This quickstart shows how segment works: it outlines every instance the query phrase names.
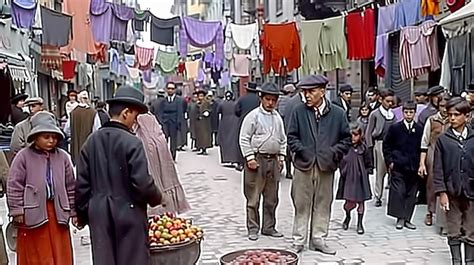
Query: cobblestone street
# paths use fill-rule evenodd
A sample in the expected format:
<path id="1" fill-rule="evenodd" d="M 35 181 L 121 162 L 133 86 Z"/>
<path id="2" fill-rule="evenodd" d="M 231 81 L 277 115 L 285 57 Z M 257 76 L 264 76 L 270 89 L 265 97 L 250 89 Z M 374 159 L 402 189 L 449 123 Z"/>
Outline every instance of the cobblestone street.
<path id="1" fill-rule="evenodd" d="M 245 226 L 245 212 L 240 173 L 234 170 L 219 166 L 218 149 L 214 148 L 207 157 L 198 156 L 194 153 L 188 151 L 179 153 L 177 167 L 188 198 L 193 209 L 184 216 L 193 219 L 195 223 L 203 228 L 205 233 L 205 239 L 202 244 L 202 252 L 200 264 L 217 264 L 221 256 L 225 253 L 243 248 L 288 248 L 291 244 L 291 236 L 293 212 L 289 193 L 290 181 L 286 179 L 282 181 L 280 192 L 280 204 L 278 209 L 277 228 L 286 236 L 282 239 L 273 239 L 263 236 L 257 242 L 252 242 L 247 239 L 247 232 Z M 363 261 L 367 264 L 385 264 L 398 265 L 407 264 L 420 265 L 424 264 L 437 265 L 443 265 L 450 264 L 448 248 L 445 239 L 439 235 L 435 227 L 426 227 L 423 223 L 425 206 L 417 208 L 413 222 L 418 228 L 414 231 L 404 229 L 400 231 L 395 229 L 395 220 L 386 216 L 385 202 L 382 208 L 375 208 L 372 201 L 367 203 L 365 222 L 366 234 L 357 236 L 355 229 L 355 222 L 351 223 L 351 228 L 347 231 L 342 230 L 341 226 L 343 214 L 341 201 L 336 201 L 333 206 L 333 210 L 328 241 L 329 245 L 337 249 L 337 256 L 329 256 L 306 250 L 300 255 L 300 264 L 337 264 L 343 261 L 348 262 L 338 264 L 361 264 L 357 260 Z M 87 235 L 87 229 L 73 234 L 76 264 L 81 265 L 91 264 L 90 251 L 90 246 L 80 245 L 81 237 Z M 2 199 L 2 215 L 6 224 L 5 199 Z M 11 264 L 15 264 L 15 256 L 12 252 L 10 256 Z M 357 263 L 348 263 L 352 261 Z"/>

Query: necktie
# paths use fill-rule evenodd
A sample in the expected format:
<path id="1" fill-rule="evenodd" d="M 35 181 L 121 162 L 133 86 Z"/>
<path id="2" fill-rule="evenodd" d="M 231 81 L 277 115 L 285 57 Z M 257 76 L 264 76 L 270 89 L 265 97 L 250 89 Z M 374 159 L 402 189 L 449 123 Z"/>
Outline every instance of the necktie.
<path id="1" fill-rule="evenodd" d="M 168 102 L 171 103 L 172 102 L 172 98 L 170 97 L 168 97 Z"/>

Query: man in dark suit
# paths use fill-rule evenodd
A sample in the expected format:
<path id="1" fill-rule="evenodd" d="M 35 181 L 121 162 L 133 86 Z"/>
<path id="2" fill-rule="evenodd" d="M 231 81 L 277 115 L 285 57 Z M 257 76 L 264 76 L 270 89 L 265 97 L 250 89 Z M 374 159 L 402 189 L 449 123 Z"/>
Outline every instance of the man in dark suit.
<path id="1" fill-rule="evenodd" d="M 421 142 L 423 131 L 423 127 L 414 121 L 416 110 L 416 103 L 412 101 L 408 101 L 403 106 L 404 119 L 390 126 L 383 142 L 383 154 L 391 174 L 388 207 L 388 215 L 397 218 L 396 229 L 402 229 L 405 227 L 412 230 L 416 229 L 415 225 L 410 222 L 414 211 L 416 200 L 416 195 L 418 184 L 418 176 L 417 172 L 420 159 L 421 147 Z"/>
<path id="2" fill-rule="evenodd" d="M 353 91 L 353 89 L 351 85 L 347 84 L 341 84 L 339 90 L 339 94 L 337 98 L 333 101 L 333 104 L 337 105 L 343 109 L 346 113 L 349 123 L 351 120 L 351 99 Z"/>
<path id="3" fill-rule="evenodd" d="M 176 162 L 177 141 L 178 135 L 181 125 L 181 121 L 184 117 L 183 104 L 183 99 L 175 94 L 176 89 L 176 85 L 172 82 L 167 82 L 166 89 L 167 95 L 161 103 L 158 109 L 159 115 L 159 119 L 162 125 L 164 133 L 167 139 L 170 143 L 170 150 L 173 158 Z"/>

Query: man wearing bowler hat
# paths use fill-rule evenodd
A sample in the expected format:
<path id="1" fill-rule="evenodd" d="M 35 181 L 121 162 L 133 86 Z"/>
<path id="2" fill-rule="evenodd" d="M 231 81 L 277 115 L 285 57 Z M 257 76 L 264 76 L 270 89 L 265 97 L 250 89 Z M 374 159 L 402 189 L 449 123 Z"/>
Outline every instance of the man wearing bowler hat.
<path id="1" fill-rule="evenodd" d="M 336 251 L 330 248 L 325 242 L 328 232 L 333 196 L 334 173 L 338 167 L 338 163 L 349 149 L 351 144 L 351 139 L 346 112 L 341 108 L 331 103 L 325 96 L 325 91 L 328 80 L 324 75 L 311 75 L 304 78 L 297 84 L 298 88 L 302 89 L 305 97 L 305 104 L 298 105 L 293 111 L 287 131 L 289 148 L 293 154 L 294 165 L 296 169 L 292 184 L 291 192 L 295 213 L 293 227 L 293 249 L 298 252 L 302 251 L 307 241 L 309 241 L 309 249 L 328 254 L 335 255 Z M 311 225 L 310 234 L 308 239 L 308 223 L 311 218 Z"/>
<path id="2" fill-rule="evenodd" d="M 240 131 L 240 147 L 246 162 L 244 172 L 244 194 L 246 198 L 248 236 L 250 240 L 257 240 L 260 229 L 260 217 L 259 213 L 260 203 L 260 199 L 263 195 L 263 218 L 261 234 L 272 237 L 282 237 L 284 236 L 275 229 L 276 223 L 276 210 L 279 200 L 278 196 L 280 177 L 280 172 L 284 163 L 286 152 L 286 145 L 287 141 L 283 121 L 280 115 L 276 110 L 278 98 L 282 94 L 274 83 L 265 83 L 258 91 L 260 99 L 260 106 L 254 109 L 247 114 L 244 119 Z"/>
<path id="3" fill-rule="evenodd" d="M 342 108 L 343 108 L 346 113 L 347 117 L 350 122 L 351 118 L 351 99 L 353 91 L 352 85 L 348 84 L 341 84 L 339 88 L 339 95 L 336 100 L 333 101 L 333 104 L 337 105 Z"/>
<path id="4" fill-rule="evenodd" d="M 130 130 L 136 121 L 137 116 L 148 111 L 146 106 L 143 102 L 144 96 L 141 92 L 130 86 L 126 85 L 118 88 L 113 98 L 108 100 L 109 107 L 110 121 L 88 137 L 80 153 L 77 169 L 77 179 L 75 192 L 76 208 L 79 228 L 87 224 L 90 228 L 93 258 L 93 264 L 104 265 L 150 264 L 150 255 L 148 247 L 147 214 L 147 205 L 154 207 L 161 203 L 161 195 L 149 173 L 146 157 L 142 143 Z"/>
<path id="5" fill-rule="evenodd" d="M 419 114 L 417 120 L 419 124 L 420 124 L 423 128 L 425 124 L 427 119 L 431 116 L 437 113 L 439 108 L 439 100 L 440 102 L 443 97 L 444 93 L 444 88 L 441 86 L 435 86 L 428 89 L 428 93 L 427 94 L 429 98 L 429 102 L 425 109 L 422 110 Z"/>

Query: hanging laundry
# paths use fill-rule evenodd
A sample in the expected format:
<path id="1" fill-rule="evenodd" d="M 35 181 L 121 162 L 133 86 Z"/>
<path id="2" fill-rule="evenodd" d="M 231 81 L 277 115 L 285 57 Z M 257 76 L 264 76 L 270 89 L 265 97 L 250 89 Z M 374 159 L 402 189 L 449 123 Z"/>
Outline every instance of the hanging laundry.
<path id="1" fill-rule="evenodd" d="M 68 54 L 73 53 L 78 57 L 81 57 L 79 61 L 86 62 L 81 58 L 85 56 L 86 53 L 98 55 L 98 57 L 103 58 L 103 51 L 107 51 L 103 46 L 95 42 L 93 36 L 89 17 L 91 0 L 83 0 L 79 1 L 75 0 L 63 0 L 63 12 L 72 16 L 72 31 L 74 35 L 73 38 L 69 40 L 69 45 L 61 49 L 61 52 Z"/>
<path id="2" fill-rule="evenodd" d="M 395 10 L 397 6 L 396 4 L 380 7 L 378 10 L 378 17 L 377 30 L 375 60 L 375 73 L 381 77 L 384 77 L 387 66 L 389 56 L 389 48 L 388 44 L 389 38 L 388 33 L 395 29 Z"/>
<path id="3" fill-rule="evenodd" d="M 72 17 L 68 15 L 49 9 L 45 7 L 41 6 L 41 21 L 43 28 L 42 43 L 44 44 L 56 46 L 61 47 L 67 45 L 72 37 Z"/>
<path id="4" fill-rule="evenodd" d="M 202 21 L 189 17 L 182 17 L 182 25 L 180 31 L 180 49 L 179 49 L 181 58 L 185 58 L 187 56 L 188 44 L 198 48 L 206 48 L 210 46 L 214 45 L 215 55 L 215 60 L 216 66 L 223 66 L 224 58 L 224 36 L 222 24 L 220 21 Z"/>
<path id="5" fill-rule="evenodd" d="M 145 80 L 145 78 L 141 81 L 143 81 L 143 85 L 145 88 L 152 89 L 156 89 L 159 85 L 159 83 L 164 83 L 163 77 L 162 77 L 156 73 L 152 72 L 151 73 L 150 81 Z"/>
<path id="6" fill-rule="evenodd" d="M 226 58 L 231 61 L 234 48 L 245 50 L 250 50 L 251 58 L 253 61 L 258 59 L 260 47 L 259 46 L 259 37 L 258 24 L 254 23 L 245 25 L 241 25 L 232 23 L 229 23 L 226 28 L 225 36 L 226 38 L 225 44 L 225 48 Z"/>
<path id="7" fill-rule="evenodd" d="M 179 57 L 177 53 L 178 52 L 170 52 L 159 50 L 156 56 L 155 63 L 155 64 L 160 72 L 165 73 L 172 73 L 175 71 L 179 61 Z"/>
<path id="8" fill-rule="evenodd" d="M 52 69 L 57 70 L 62 69 L 62 57 L 60 53 L 59 47 L 48 45 L 42 45 L 41 51 L 41 55 L 40 59 L 41 63 L 42 66 L 48 69 Z"/>
<path id="9" fill-rule="evenodd" d="M 211 71 L 211 78 L 213 81 L 213 82 L 217 84 L 221 78 L 221 75 L 222 69 L 218 69 L 212 68 Z"/>
<path id="10" fill-rule="evenodd" d="M 374 41 L 375 37 L 375 13 L 374 9 L 367 9 L 361 12 L 355 12 L 349 13 L 346 17 L 347 46 L 348 48 L 348 58 L 352 60 L 356 60 L 369 59 L 374 57 L 375 49 L 375 45 Z"/>
<path id="11" fill-rule="evenodd" d="M 77 64 L 77 84 L 80 88 L 81 89 L 87 89 L 88 86 L 91 85 L 92 78 L 91 80 L 89 77 L 89 72 L 92 72 L 92 67 L 90 64 L 86 63 L 81 63 Z"/>
<path id="12" fill-rule="evenodd" d="M 16 25 L 18 28 L 31 29 L 34 22 L 36 12 L 37 4 L 35 0 L 12 0 L 11 5 L 12 20 L 14 25 Z"/>
<path id="13" fill-rule="evenodd" d="M 388 87 L 393 90 L 395 94 L 403 99 L 410 98 L 411 94 L 411 81 L 402 79 L 400 71 L 400 32 L 398 31 L 388 36 L 387 49 L 388 52 L 387 57 L 389 58 L 387 68 L 385 79 L 385 87 Z"/>
<path id="14" fill-rule="evenodd" d="M 128 54 L 124 53 L 124 61 L 127 66 L 133 67 L 135 64 L 135 58 L 136 58 L 135 54 Z"/>
<path id="15" fill-rule="evenodd" d="M 422 0 L 421 5 L 422 16 L 427 16 L 429 15 L 434 16 L 439 15 L 440 11 L 439 7 L 440 1 L 438 0 Z"/>
<path id="16" fill-rule="evenodd" d="M 473 68 L 471 64 L 471 39 L 472 37 L 470 33 L 467 33 L 454 37 L 448 40 L 447 51 L 449 70 L 449 85 L 448 87 L 454 95 L 460 95 L 471 82 L 473 75 Z"/>
<path id="17" fill-rule="evenodd" d="M 233 59 L 230 64 L 230 73 L 232 76 L 245 77 L 249 76 L 249 56 L 244 54 L 235 54 Z"/>
<path id="18" fill-rule="evenodd" d="M 198 73 L 198 75 L 196 79 L 197 82 L 204 82 L 206 78 L 206 75 L 203 69 L 201 68 L 199 68 Z"/>
<path id="19" fill-rule="evenodd" d="M 418 26 L 411 26 L 403 28 L 400 33 L 400 71 L 402 79 L 405 80 L 421 75 L 429 71 L 434 71 L 440 68 L 440 60 L 438 52 L 437 31 L 436 22 L 432 21 L 427 21 Z"/>
<path id="20" fill-rule="evenodd" d="M 134 30 L 137 31 L 145 31 L 146 29 L 146 24 L 149 22 L 151 14 L 150 13 L 148 10 L 139 10 L 135 9 L 134 12 L 135 17 L 134 18 L 133 22 Z"/>
<path id="21" fill-rule="evenodd" d="M 229 71 L 223 71 L 221 75 L 220 84 L 220 86 L 228 86 L 232 83 L 231 82 Z"/>
<path id="22" fill-rule="evenodd" d="M 175 17 L 168 19 L 162 19 L 155 16 L 151 14 L 151 21 L 150 40 L 157 43 L 164 45 L 170 46 L 174 46 L 174 36 L 175 38 L 174 30 L 175 26 L 179 26 L 181 23 L 180 17 Z"/>
<path id="23" fill-rule="evenodd" d="M 263 50 L 263 61 L 264 65 L 263 70 L 263 74 L 268 74 L 272 69 L 276 73 L 281 73 L 280 69 L 285 68 L 289 72 L 301 67 L 301 49 L 300 38 L 294 21 L 286 24 L 263 24 L 263 42 L 262 46 Z"/>
<path id="24" fill-rule="evenodd" d="M 178 69 L 178 74 L 184 75 L 186 69 L 185 64 L 185 62 L 179 62 L 178 64 L 177 71 Z"/>
<path id="25" fill-rule="evenodd" d="M 130 67 L 127 66 L 128 74 L 128 76 L 130 80 L 133 84 L 140 83 L 140 70 L 136 68 Z"/>
<path id="26" fill-rule="evenodd" d="M 185 62 L 185 64 L 186 74 L 187 78 L 192 80 L 197 79 L 199 73 L 200 65 L 201 60 L 197 60 L 195 61 L 189 61 Z"/>
<path id="27" fill-rule="evenodd" d="M 153 70 L 150 69 L 146 70 L 142 72 L 143 80 L 143 81 L 147 82 L 151 82 L 151 79 L 152 71 Z"/>
<path id="28" fill-rule="evenodd" d="M 341 16 L 326 19 L 324 20 L 304 21 L 301 23 L 301 27 L 303 54 L 303 65 L 302 70 L 303 74 L 310 74 L 316 72 L 331 71 L 337 69 L 343 69 L 348 67 L 347 54 L 347 44 L 344 35 L 344 18 Z"/>
<path id="29" fill-rule="evenodd" d="M 152 65 L 154 54 L 154 48 L 147 48 L 136 45 L 135 62 L 135 67 L 140 69 L 141 70 L 151 69 Z"/>
<path id="30" fill-rule="evenodd" d="M 63 79 L 66 80 L 70 80 L 74 78 L 75 76 L 75 72 L 77 61 L 71 60 L 69 61 L 63 61 L 62 63 L 62 67 Z"/>
<path id="31" fill-rule="evenodd" d="M 446 0 L 446 4 L 448 7 L 451 13 L 455 12 L 465 5 L 465 0 Z"/>
<path id="32" fill-rule="evenodd" d="M 109 69 L 111 73 L 118 75 L 119 71 L 120 61 L 120 57 L 119 53 L 116 49 L 112 48 L 110 48 L 109 51 Z"/>
<path id="33" fill-rule="evenodd" d="M 92 30 L 95 41 L 107 44 L 112 40 L 122 41 L 126 41 L 127 37 L 127 27 L 128 21 L 134 18 L 134 9 L 123 5 L 114 4 L 105 2 L 105 0 L 92 0 L 90 7 L 90 19 L 92 26 Z"/>
<path id="34" fill-rule="evenodd" d="M 204 59 L 203 59 L 205 66 L 206 69 L 211 68 L 215 68 L 214 55 L 212 51 L 206 51 L 204 54 Z"/>
<path id="35" fill-rule="evenodd" d="M 403 27 L 415 25 L 423 20 L 421 13 L 421 0 L 402 0 L 396 3 L 395 14 L 395 29 L 399 29 Z"/>

